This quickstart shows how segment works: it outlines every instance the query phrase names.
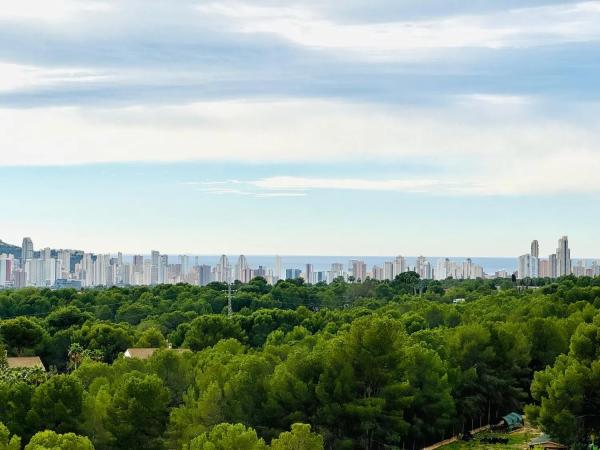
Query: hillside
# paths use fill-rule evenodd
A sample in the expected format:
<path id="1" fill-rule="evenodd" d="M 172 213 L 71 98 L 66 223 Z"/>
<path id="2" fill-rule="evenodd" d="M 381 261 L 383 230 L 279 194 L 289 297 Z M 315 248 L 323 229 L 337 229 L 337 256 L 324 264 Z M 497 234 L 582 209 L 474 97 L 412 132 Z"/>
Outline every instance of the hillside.
<path id="1" fill-rule="evenodd" d="M 21 254 L 21 247 L 15 245 L 9 244 L 0 239 L 0 254 L 5 253 L 14 255 L 16 258 L 20 258 Z"/>

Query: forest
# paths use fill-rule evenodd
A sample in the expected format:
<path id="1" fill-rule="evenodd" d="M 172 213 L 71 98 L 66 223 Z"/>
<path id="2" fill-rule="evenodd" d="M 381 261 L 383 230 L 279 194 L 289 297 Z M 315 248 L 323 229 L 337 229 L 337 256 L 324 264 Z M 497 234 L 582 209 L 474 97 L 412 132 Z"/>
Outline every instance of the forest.
<path id="1" fill-rule="evenodd" d="M 228 287 L 220 282 L 201 287 L 184 284 L 83 290 L 19 289 L 0 292 L 0 449 L 148 449 L 221 450 L 416 449 L 497 419 L 510 412 L 524 412 L 531 423 L 574 448 L 583 448 L 590 436 L 600 432 L 600 278 L 572 277 L 516 284 L 508 280 L 421 280 L 409 271 L 390 281 L 349 282 L 339 279 L 330 284 L 306 285 L 301 279 L 280 281 L 272 287 L 261 278 L 233 286 L 231 314 L 228 310 Z M 7 357 L 39 356 L 46 368 L 9 368 Z M 159 348 L 148 359 L 124 357 L 127 348 Z"/>

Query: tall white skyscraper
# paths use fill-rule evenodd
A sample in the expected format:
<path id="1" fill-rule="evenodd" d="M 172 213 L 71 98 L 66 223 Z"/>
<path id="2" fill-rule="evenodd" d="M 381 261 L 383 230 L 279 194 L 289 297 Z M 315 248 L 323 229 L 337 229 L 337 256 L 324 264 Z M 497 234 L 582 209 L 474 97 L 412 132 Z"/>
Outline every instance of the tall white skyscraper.
<path id="1" fill-rule="evenodd" d="M 355 281 L 364 281 L 367 277 L 367 265 L 363 261 L 357 260 L 351 260 L 350 265 L 353 277 L 354 277 Z"/>
<path id="2" fill-rule="evenodd" d="M 407 271 L 407 267 L 405 258 L 402 256 L 398 256 L 395 258 L 394 265 L 394 277 L 402 273 Z"/>
<path id="3" fill-rule="evenodd" d="M 557 255 L 555 254 L 550 254 L 548 260 L 548 276 L 551 278 L 555 278 L 558 276 Z"/>
<path id="4" fill-rule="evenodd" d="M 571 274 L 571 262 L 570 251 L 568 243 L 568 236 L 564 236 L 559 239 L 558 246 L 556 254 L 557 258 L 557 275 L 562 276 Z"/>
<path id="5" fill-rule="evenodd" d="M 61 270 L 60 274 L 57 274 L 57 278 L 69 278 L 69 274 L 71 270 L 71 266 L 70 262 L 71 258 L 71 252 L 67 250 L 59 250 L 57 257 L 57 264 L 59 261 Z"/>
<path id="6" fill-rule="evenodd" d="M 246 257 L 243 255 L 239 255 L 237 263 L 235 267 L 235 272 L 234 276 L 235 280 L 238 280 L 244 283 L 250 282 L 252 276 L 249 272 L 249 266 Z"/>
<path id="7" fill-rule="evenodd" d="M 420 278 L 425 279 L 432 279 L 431 266 L 430 264 L 424 256 L 419 256 L 416 261 L 416 264 L 415 271 L 419 274 Z"/>
<path id="8" fill-rule="evenodd" d="M 0 254 L 0 287 L 9 287 L 12 283 L 13 279 L 14 261 L 13 255 L 4 254 Z"/>
<path id="9" fill-rule="evenodd" d="M 379 266 L 375 265 L 374 265 L 372 269 L 372 278 L 376 280 L 383 280 L 384 278 L 383 272 L 383 268 Z"/>
<path id="10" fill-rule="evenodd" d="M 159 284 L 163 284 L 168 282 L 168 266 L 169 262 L 168 259 L 168 255 L 160 255 L 159 259 L 158 276 L 158 282 Z"/>
<path id="11" fill-rule="evenodd" d="M 305 269 L 304 278 L 306 283 L 312 284 L 314 281 L 314 272 L 313 265 L 311 264 L 306 264 Z"/>
<path id="12" fill-rule="evenodd" d="M 151 266 L 150 285 L 154 285 L 158 284 L 159 280 L 159 272 L 160 256 L 160 252 L 156 251 L 152 250 L 154 251 L 151 251 Z"/>
<path id="13" fill-rule="evenodd" d="M 276 283 L 280 278 L 281 280 L 282 270 L 282 260 L 280 256 L 276 254 L 275 259 L 274 269 L 273 278 L 273 282 Z"/>
<path id="14" fill-rule="evenodd" d="M 444 280 L 450 276 L 449 270 L 450 268 L 450 260 L 447 258 L 441 258 L 439 259 L 438 259 L 435 272 L 434 277 L 437 280 Z"/>
<path id="15" fill-rule="evenodd" d="M 22 248 L 21 255 L 22 267 L 24 267 L 24 262 L 29 259 L 33 259 L 34 253 L 34 249 L 32 239 L 29 237 L 25 237 L 22 242 Z"/>
<path id="16" fill-rule="evenodd" d="M 522 279 L 525 278 L 537 278 L 539 275 L 539 262 L 538 258 L 528 253 L 529 254 L 521 255 L 518 259 L 518 278 Z"/>
<path id="17" fill-rule="evenodd" d="M 180 255 L 179 258 L 179 263 L 181 266 L 181 273 L 184 277 L 190 273 L 190 266 L 189 257 L 186 255 Z"/>
<path id="18" fill-rule="evenodd" d="M 531 255 L 537 258 L 539 258 L 539 244 L 537 240 L 533 240 L 531 244 Z"/>
<path id="19" fill-rule="evenodd" d="M 41 249 L 40 255 L 41 259 L 46 260 L 50 259 L 51 257 L 51 249 L 48 247 L 47 247 L 42 250 Z"/>
<path id="20" fill-rule="evenodd" d="M 385 263 L 384 261 L 383 272 L 383 279 L 388 280 L 393 280 L 394 278 L 394 263 L 391 261 L 386 261 Z"/>
<path id="21" fill-rule="evenodd" d="M 231 268 L 229 264 L 229 261 L 226 255 L 222 255 L 219 260 L 218 264 L 214 267 L 214 281 L 221 282 L 231 282 Z"/>

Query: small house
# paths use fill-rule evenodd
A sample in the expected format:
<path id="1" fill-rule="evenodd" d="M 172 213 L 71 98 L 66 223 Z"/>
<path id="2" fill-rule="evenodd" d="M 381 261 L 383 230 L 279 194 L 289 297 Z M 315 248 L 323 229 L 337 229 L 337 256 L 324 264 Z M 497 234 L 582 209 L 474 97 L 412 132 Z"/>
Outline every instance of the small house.
<path id="1" fill-rule="evenodd" d="M 546 434 L 542 434 L 542 435 L 530 441 L 528 445 L 530 450 L 538 449 L 547 450 L 568 450 L 568 446 L 560 443 L 555 439 Z"/>
<path id="2" fill-rule="evenodd" d="M 145 360 L 150 358 L 156 351 L 161 350 L 167 350 L 172 351 L 177 353 L 181 353 L 190 352 L 190 349 L 172 349 L 166 348 L 162 349 L 158 348 L 129 348 L 124 352 L 124 357 L 128 358 L 132 358 Z"/>
<path id="3" fill-rule="evenodd" d="M 523 426 L 523 416 L 515 412 L 512 412 L 502 417 L 502 422 L 509 431 L 519 428 Z"/>
<path id="4" fill-rule="evenodd" d="M 7 367 L 10 369 L 15 369 L 38 368 L 47 371 L 39 356 L 32 356 L 30 357 L 7 357 Z"/>

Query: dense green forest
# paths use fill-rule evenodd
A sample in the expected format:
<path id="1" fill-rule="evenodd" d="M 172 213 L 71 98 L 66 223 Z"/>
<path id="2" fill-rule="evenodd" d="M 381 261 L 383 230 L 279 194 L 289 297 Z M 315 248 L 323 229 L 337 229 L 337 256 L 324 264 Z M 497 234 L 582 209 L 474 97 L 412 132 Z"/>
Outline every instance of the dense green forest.
<path id="1" fill-rule="evenodd" d="M 537 281 L 538 286 L 515 286 L 508 280 L 424 281 L 410 271 L 392 281 L 353 283 L 337 280 L 331 284 L 305 285 L 302 280 L 280 281 L 273 287 L 260 278 L 234 286 L 232 315 L 227 311 L 227 286 L 216 282 L 204 287 L 181 285 L 83 290 L 50 290 L 28 289 L 0 291 L 0 338 L 8 356 L 39 355 L 47 369 L 8 369 L 4 357 L 0 359 L 0 449 L 222 449 L 414 449 L 498 418 L 511 411 L 526 411 L 528 418 L 545 431 L 576 447 L 600 430 L 600 278 L 567 278 Z M 162 347 L 147 360 L 123 357 L 123 353 L 129 347 Z M 168 347 L 191 349 L 177 353 Z"/>

